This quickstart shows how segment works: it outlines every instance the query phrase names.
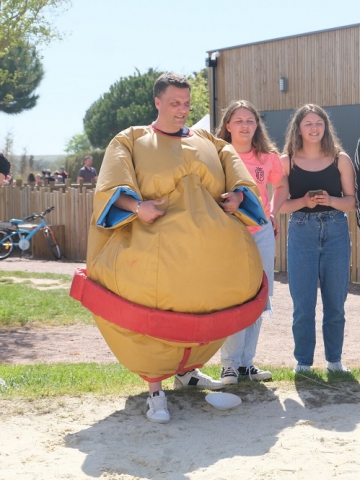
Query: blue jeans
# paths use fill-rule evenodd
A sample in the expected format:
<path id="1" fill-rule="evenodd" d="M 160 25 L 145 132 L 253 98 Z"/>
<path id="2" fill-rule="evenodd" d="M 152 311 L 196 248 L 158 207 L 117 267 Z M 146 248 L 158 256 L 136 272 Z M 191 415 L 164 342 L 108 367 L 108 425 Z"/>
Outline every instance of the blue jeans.
<path id="1" fill-rule="evenodd" d="M 262 317 L 259 317 L 254 324 L 243 330 L 235 334 L 228 337 L 221 349 L 221 362 L 223 367 L 233 367 L 237 369 L 239 366 L 250 367 L 253 363 L 253 359 L 255 354 L 262 322 Z M 252 235 L 257 245 L 262 259 L 263 267 L 268 279 L 269 291 L 269 296 L 273 296 L 274 272 L 275 240 L 273 227 L 270 219 L 267 224 Z M 271 311 L 271 303 L 269 298 L 265 311 Z"/>
<path id="2" fill-rule="evenodd" d="M 325 359 L 330 362 L 341 361 L 342 350 L 344 337 L 345 317 L 344 306 L 347 295 L 349 278 L 350 246 L 350 240 L 346 213 L 336 210 L 325 212 L 313 213 L 295 212 L 290 215 L 288 234 L 288 276 L 290 291 L 293 302 L 293 336 L 295 345 L 294 352 L 295 358 L 300 365 L 312 366 L 316 341 L 315 330 L 315 312 L 317 300 L 317 288 L 319 280 L 323 306 L 323 317 L 322 330 L 325 349 Z"/>

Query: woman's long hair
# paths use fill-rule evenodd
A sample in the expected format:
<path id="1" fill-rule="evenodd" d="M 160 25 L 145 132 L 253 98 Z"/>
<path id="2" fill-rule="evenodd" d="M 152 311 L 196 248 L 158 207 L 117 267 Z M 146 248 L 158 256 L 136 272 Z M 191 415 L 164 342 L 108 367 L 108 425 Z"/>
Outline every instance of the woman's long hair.
<path id="1" fill-rule="evenodd" d="M 259 113 L 255 107 L 247 100 L 239 100 L 237 101 L 232 101 L 229 106 L 225 109 L 223 111 L 222 117 L 215 133 L 217 137 L 231 143 L 231 134 L 226 127 L 235 111 L 240 108 L 244 108 L 250 111 L 254 115 L 257 125 L 252 141 L 252 146 L 257 157 L 261 153 L 279 153 L 275 143 L 270 138 Z"/>
<path id="2" fill-rule="evenodd" d="M 300 123 L 308 113 L 315 113 L 324 121 L 325 129 L 323 137 L 321 141 L 321 151 L 326 156 L 331 156 L 335 157 L 339 152 L 343 150 L 341 143 L 337 136 L 334 128 L 326 111 L 316 104 L 306 104 L 297 109 L 293 115 L 287 128 L 284 148 L 282 153 L 293 157 L 299 151 L 303 148 L 303 140 L 300 134 Z"/>

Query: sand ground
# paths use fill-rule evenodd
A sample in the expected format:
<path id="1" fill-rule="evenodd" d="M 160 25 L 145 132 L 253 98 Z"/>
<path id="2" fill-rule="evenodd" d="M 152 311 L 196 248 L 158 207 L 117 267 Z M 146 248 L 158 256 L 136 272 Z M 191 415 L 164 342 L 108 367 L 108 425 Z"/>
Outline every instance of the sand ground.
<path id="1" fill-rule="evenodd" d="M 100 479 L 123 480 L 137 479 L 196 480 L 284 480 L 331 479 L 354 480 L 360 478 L 360 387 L 358 382 L 326 387 L 309 381 L 285 385 L 270 381 L 258 383 L 250 390 L 243 381 L 229 391 L 242 397 L 242 403 L 232 410 L 218 411 L 205 401 L 206 392 L 168 391 L 171 424 L 158 426 L 145 420 L 145 393 L 126 398 L 92 396 L 80 397 L 65 397 L 33 401 L 0 399 L 0 480 Z M 70 362 L 85 361 L 110 362 L 115 360 L 94 326 L 84 328 L 24 328 L 0 331 L 0 362 L 13 364 L 64 361 Z M 291 304 L 285 275 L 276 274 L 274 303 L 275 317 L 263 323 L 256 359 L 259 365 L 293 365 L 291 327 Z M 358 350 L 360 335 L 358 322 L 359 302 L 359 285 L 351 285 L 347 306 L 347 323 L 343 360 L 347 365 L 359 368 L 360 360 Z M 45 262 L 11 258 L 0 263 L 0 270 L 18 270 L 72 273 L 77 266 L 66 262 Z M 315 368 L 325 368 L 320 326 L 318 326 L 318 343 L 315 359 Z M 321 303 L 319 299 L 318 324 L 321 317 Z M 219 355 L 211 359 L 218 364 Z"/>

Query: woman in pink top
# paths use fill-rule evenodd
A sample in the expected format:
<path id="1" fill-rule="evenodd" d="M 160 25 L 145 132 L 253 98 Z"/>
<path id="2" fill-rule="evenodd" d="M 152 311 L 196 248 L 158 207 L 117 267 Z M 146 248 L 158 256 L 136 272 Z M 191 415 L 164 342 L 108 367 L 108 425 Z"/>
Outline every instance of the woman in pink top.
<path id="1" fill-rule="evenodd" d="M 216 136 L 225 140 L 232 144 L 256 182 L 259 189 L 268 220 L 265 226 L 248 227 L 259 249 L 262 258 L 264 270 L 268 278 L 269 288 L 269 296 L 273 295 L 275 240 L 278 236 L 278 223 L 275 217 L 281 206 L 289 196 L 288 182 L 281 164 L 276 146 L 270 139 L 259 113 L 254 106 L 245 100 L 239 100 L 231 103 L 224 112 L 216 133 Z M 222 366 L 221 379 L 224 384 L 232 384 L 237 383 L 238 379 L 247 377 L 251 379 L 262 380 L 271 378 L 271 372 L 262 370 L 253 365 L 253 360 L 255 353 L 262 321 L 262 316 L 253 325 L 229 337 L 223 345 L 221 352 L 221 360 Z M 267 189 L 267 184 L 273 184 L 273 195 L 270 202 Z M 270 298 L 263 316 L 272 314 Z"/>

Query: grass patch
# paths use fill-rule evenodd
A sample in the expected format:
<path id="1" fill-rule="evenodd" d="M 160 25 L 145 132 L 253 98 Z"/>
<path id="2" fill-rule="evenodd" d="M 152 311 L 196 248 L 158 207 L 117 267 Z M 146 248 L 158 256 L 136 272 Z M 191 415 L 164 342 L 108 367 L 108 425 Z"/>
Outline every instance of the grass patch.
<path id="1" fill-rule="evenodd" d="M 57 364 L 23 365 L 0 365 L 0 377 L 6 384 L 0 386 L 0 398 L 20 398 L 36 399 L 61 396 L 65 395 L 80 396 L 87 394 L 95 394 L 125 396 L 134 395 L 147 391 L 147 384 L 138 376 L 130 372 L 119 363 L 103 364 L 87 363 L 69 364 Z M 351 374 L 343 373 L 328 375 L 322 372 L 301 376 L 293 374 L 291 369 L 277 369 L 272 368 L 273 380 L 264 382 L 242 380 L 235 386 L 227 386 L 224 390 L 239 395 L 243 398 L 248 395 L 250 400 L 254 395 L 262 401 L 272 401 L 274 391 L 281 385 L 296 385 L 296 389 L 320 389 L 333 388 L 347 390 L 359 393 L 360 389 L 359 383 L 360 371 L 356 370 Z M 220 371 L 219 364 L 202 367 L 203 372 L 217 379 Z M 173 390 L 173 377 L 164 381 L 164 390 Z M 191 389 L 181 389 L 186 395 L 197 396 L 201 390 Z"/>
<path id="2" fill-rule="evenodd" d="M 0 327 L 27 325 L 31 323 L 53 325 L 68 325 L 80 323 L 84 323 L 91 324 L 93 321 L 91 313 L 68 295 L 72 279 L 72 275 L 44 273 L 22 272 L 15 272 L 0 272 Z"/>

